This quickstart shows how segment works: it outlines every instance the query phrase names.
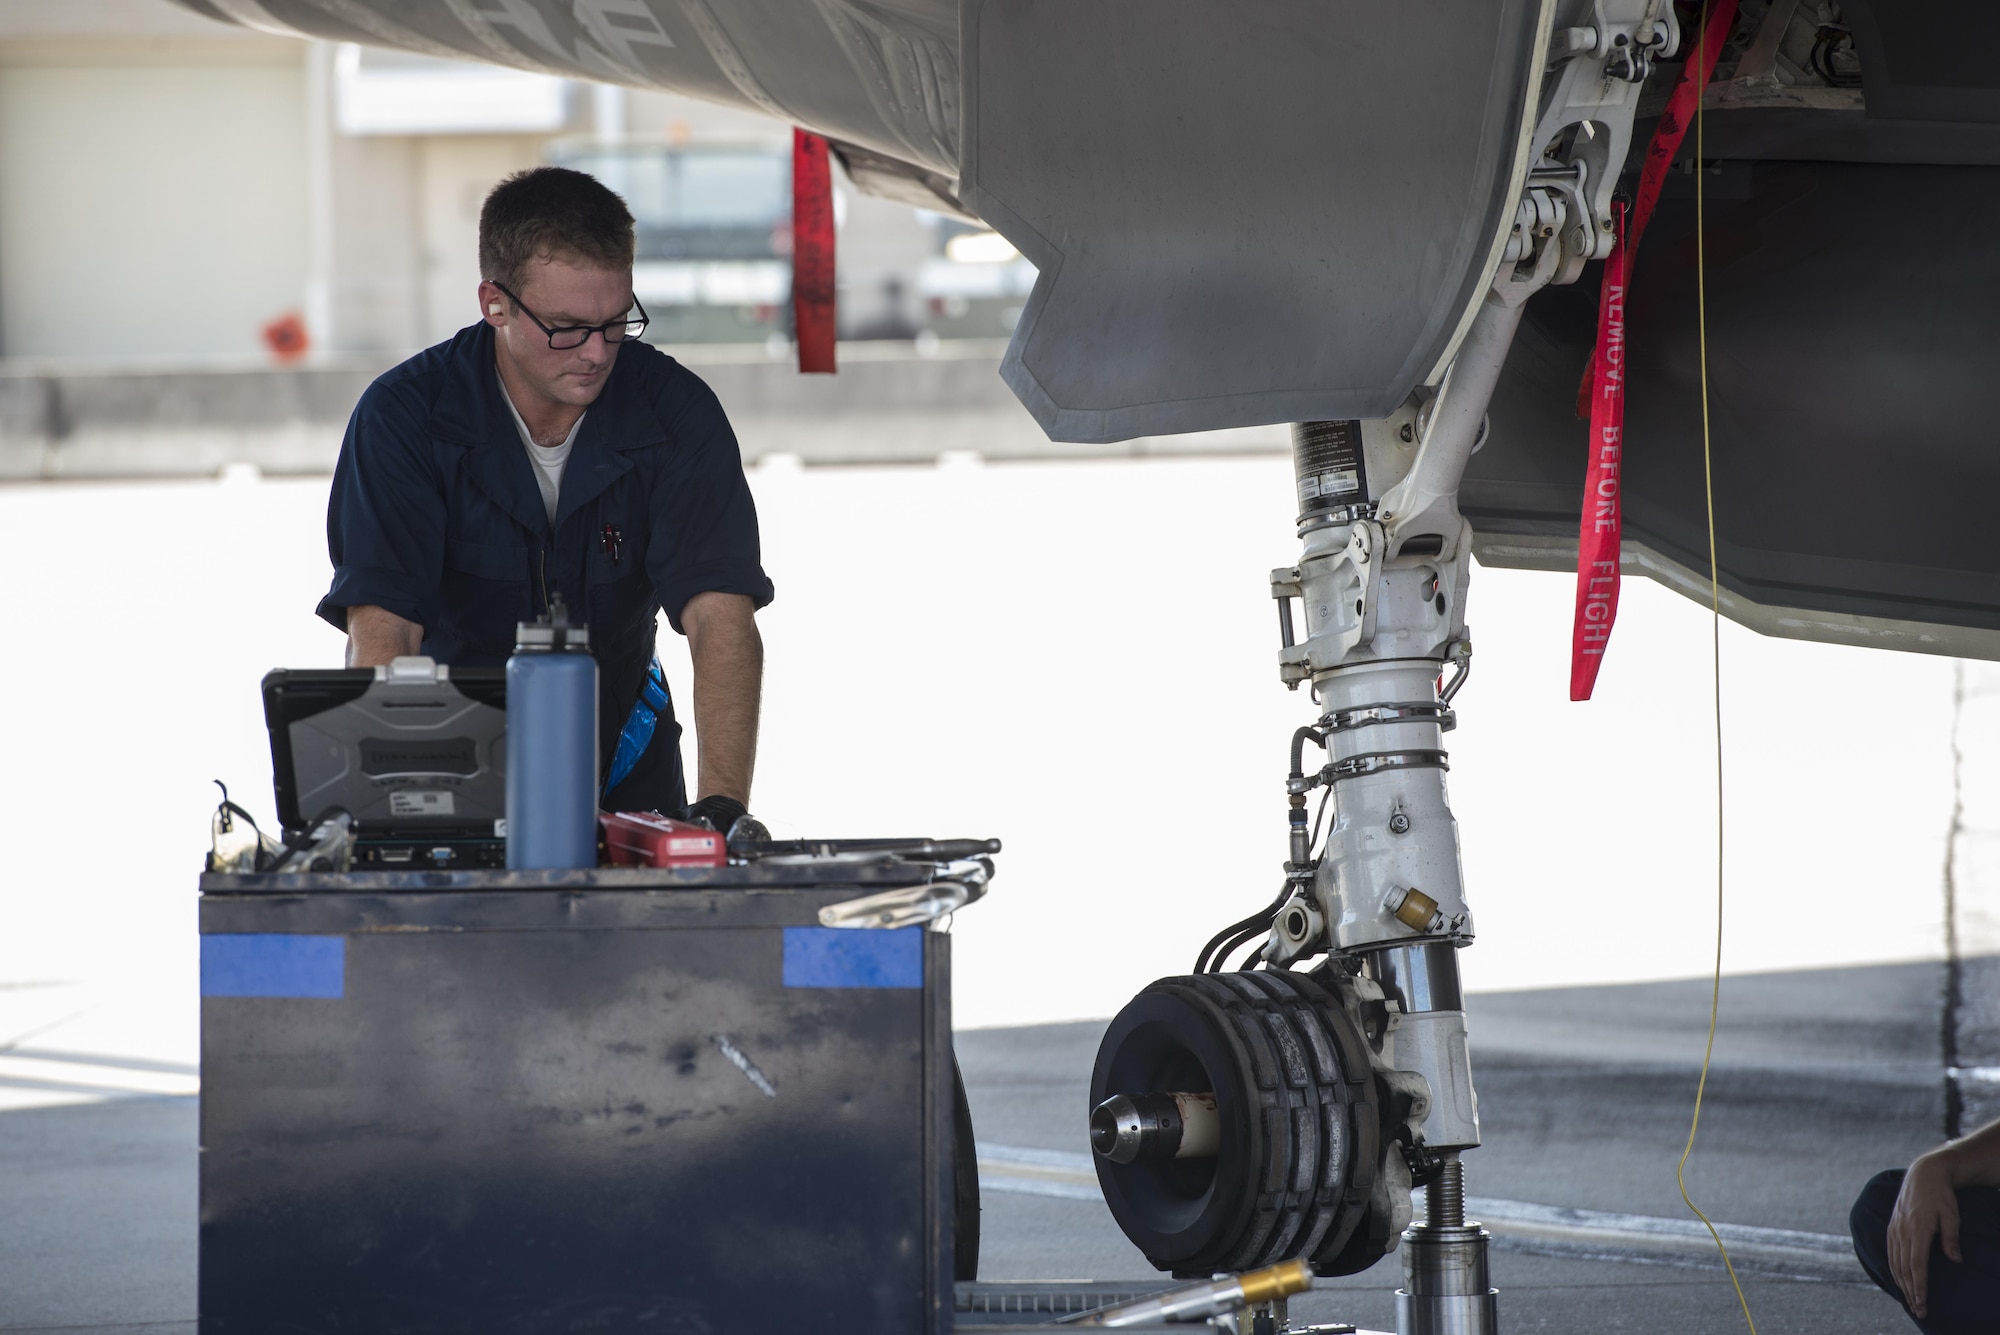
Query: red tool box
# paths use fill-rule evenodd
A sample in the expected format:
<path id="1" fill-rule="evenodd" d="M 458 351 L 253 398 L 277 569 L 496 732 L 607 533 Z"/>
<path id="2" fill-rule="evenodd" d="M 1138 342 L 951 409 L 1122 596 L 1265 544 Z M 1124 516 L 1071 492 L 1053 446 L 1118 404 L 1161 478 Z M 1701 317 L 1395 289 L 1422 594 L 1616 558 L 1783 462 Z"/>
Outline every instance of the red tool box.
<path id="1" fill-rule="evenodd" d="M 609 862 L 613 866 L 682 867 L 722 867 L 728 862 L 725 836 L 704 826 L 677 821 L 653 812 L 599 813 Z"/>

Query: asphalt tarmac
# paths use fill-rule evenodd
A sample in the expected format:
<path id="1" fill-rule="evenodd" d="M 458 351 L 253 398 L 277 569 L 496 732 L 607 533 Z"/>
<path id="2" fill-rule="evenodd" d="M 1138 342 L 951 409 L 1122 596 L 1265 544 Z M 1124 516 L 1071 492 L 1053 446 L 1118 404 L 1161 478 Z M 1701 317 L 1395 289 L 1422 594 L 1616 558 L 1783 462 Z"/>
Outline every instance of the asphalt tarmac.
<path id="1" fill-rule="evenodd" d="M 1467 1194 L 1524 1215 L 1521 1205 L 1573 1207 L 1572 1227 L 1524 1227 L 1487 1219 L 1496 1234 L 1491 1260 L 1504 1331 L 1672 1335 L 1745 1329 L 1735 1295 L 1710 1243 L 1680 1199 L 1674 1168 L 1686 1142 L 1708 1019 L 1709 986 L 1705 980 L 1493 994 L 1468 999 L 1484 1146 L 1466 1156 Z M 1686 1174 L 1691 1198 L 1726 1231 L 1758 1330 L 1873 1335 L 1914 1330 L 1900 1308 L 1865 1279 L 1846 1244 L 1848 1208 L 1864 1181 L 1882 1167 L 1901 1166 L 1942 1137 L 1938 965 L 1898 965 L 1726 978 L 1699 1139 Z M 961 1032 L 957 1043 L 984 1152 L 984 1279 L 1137 1278 L 1154 1273 L 1093 1194 L 1024 1194 L 1088 1179 L 1061 1169 L 1084 1164 L 1087 1075 L 1103 1025 L 1081 1024 Z M 1292 1306 L 1293 1321 L 1339 1321 L 1390 1331 L 1401 1265 L 1392 1256 L 1362 1275 L 1324 1282 Z"/>
<path id="2" fill-rule="evenodd" d="M 1707 984 L 1680 982 L 1481 995 L 1469 1002 L 1485 1146 L 1467 1157 L 1467 1193 L 1496 1213 L 1493 1270 L 1506 1332 L 1716 1332 L 1744 1328 L 1731 1287 L 1680 1201 L 1673 1170 L 1686 1138 L 1707 1018 Z M 1739 1246 L 1744 1289 L 1760 1330 L 1875 1335 L 1914 1329 L 1842 1251 L 1847 1209 L 1857 1189 L 1878 1168 L 1903 1164 L 1939 1139 L 1938 965 L 1898 965 L 1727 978 L 1720 1027 L 1699 1140 L 1686 1177 L 1693 1197 Z M 136 1098 L 0 1113 L 0 1332 L 190 1335 L 194 1328 L 196 1121 L 193 1098 Z M 1101 1023 L 964 1031 L 957 1040 L 982 1147 L 984 1279 L 1154 1279 L 1090 1188 L 1083 1135 L 1086 1082 Z M 1327 1282 L 1292 1306 L 1294 1322 L 1341 1320 L 1389 1331 L 1400 1267 L 1393 1256 L 1359 1277 Z"/>

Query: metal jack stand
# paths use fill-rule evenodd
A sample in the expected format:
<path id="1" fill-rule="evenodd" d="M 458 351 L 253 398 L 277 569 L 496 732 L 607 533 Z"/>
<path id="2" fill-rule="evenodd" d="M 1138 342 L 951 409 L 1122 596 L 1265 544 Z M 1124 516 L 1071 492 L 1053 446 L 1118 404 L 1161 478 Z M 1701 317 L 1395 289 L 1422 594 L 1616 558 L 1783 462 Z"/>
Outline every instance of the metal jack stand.
<path id="1" fill-rule="evenodd" d="M 1397 1291 L 1397 1335 L 1497 1335 L 1497 1291 L 1489 1286 L 1487 1262 L 1488 1233 L 1475 1222 L 1468 1224 L 1464 1215 L 1463 1165 L 1456 1153 L 1446 1156 L 1434 1181 L 1427 1188 L 1425 1221 L 1408 1227 L 1401 1236 L 1406 1284 Z"/>

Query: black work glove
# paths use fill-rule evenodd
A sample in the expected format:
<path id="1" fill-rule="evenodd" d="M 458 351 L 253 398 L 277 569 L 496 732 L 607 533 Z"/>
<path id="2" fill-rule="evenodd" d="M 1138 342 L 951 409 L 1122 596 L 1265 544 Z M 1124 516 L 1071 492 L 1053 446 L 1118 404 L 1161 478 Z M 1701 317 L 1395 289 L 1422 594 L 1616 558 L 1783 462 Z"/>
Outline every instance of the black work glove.
<path id="1" fill-rule="evenodd" d="M 740 802 L 726 795 L 714 794 L 700 799 L 687 807 L 686 818 L 691 822 L 704 824 L 727 837 L 735 823 L 747 815 L 747 808 Z"/>
<path id="2" fill-rule="evenodd" d="M 686 819 L 706 824 L 723 834 L 726 840 L 733 843 L 741 841 L 756 842 L 768 841 L 771 837 L 765 826 L 753 816 L 749 815 L 743 805 L 728 797 L 720 795 L 711 795 L 686 808 Z"/>

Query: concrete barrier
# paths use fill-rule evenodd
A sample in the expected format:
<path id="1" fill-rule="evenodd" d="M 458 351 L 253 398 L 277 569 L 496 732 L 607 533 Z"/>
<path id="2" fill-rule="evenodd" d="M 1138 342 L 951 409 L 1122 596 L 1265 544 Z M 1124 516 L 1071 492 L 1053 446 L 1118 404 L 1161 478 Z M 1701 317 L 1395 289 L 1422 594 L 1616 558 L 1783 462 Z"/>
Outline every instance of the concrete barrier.
<path id="1" fill-rule="evenodd" d="M 0 481 L 209 476 L 232 464 L 250 464 L 271 475 L 330 473 L 351 406 L 388 361 L 344 360 L 288 367 L 249 364 L 172 367 L 0 365 Z M 951 341 L 924 352 L 909 343 L 843 343 L 835 376 L 800 376 L 789 357 L 755 346 L 703 346 L 669 349 L 710 383 L 731 415 L 747 462 L 790 455 L 809 465 L 919 463 L 962 454 L 1005 460 L 1288 452 L 1290 439 L 1283 425 L 1093 445 L 1049 442 L 997 375 L 1001 342 Z"/>
<path id="2" fill-rule="evenodd" d="M 384 366 L 366 363 L 331 363 L 290 368 L 249 365 L 178 367 L 10 367 L 0 372 L 0 479 L 15 481 L 84 478 L 210 475 L 230 463 L 252 463 L 272 474 L 330 471 L 345 420 L 359 394 Z"/>

